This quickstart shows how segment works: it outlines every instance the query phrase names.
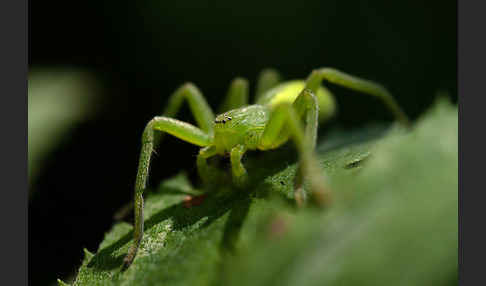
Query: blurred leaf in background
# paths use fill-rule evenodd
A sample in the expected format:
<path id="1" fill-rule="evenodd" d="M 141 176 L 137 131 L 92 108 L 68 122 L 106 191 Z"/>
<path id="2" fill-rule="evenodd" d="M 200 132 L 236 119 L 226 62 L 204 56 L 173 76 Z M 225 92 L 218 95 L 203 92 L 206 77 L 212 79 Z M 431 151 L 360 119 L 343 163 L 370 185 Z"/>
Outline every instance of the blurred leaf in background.
<path id="1" fill-rule="evenodd" d="M 325 211 L 312 208 L 297 210 L 291 201 L 295 164 L 271 152 L 265 152 L 264 158 L 252 158 L 247 161 L 255 186 L 248 193 L 225 189 L 209 195 L 201 205 L 188 207 L 183 203 L 187 184 L 181 182 L 180 193 L 174 191 L 174 181 L 169 188 L 163 182 L 157 191 L 149 196 L 146 203 L 145 235 L 135 263 L 126 272 L 120 272 L 120 265 L 133 236 L 131 224 L 118 222 L 107 235 L 95 255 L 87 251 L 74 285 L 453 285 L 457 285 L 458 235 L 458 147 L 457 143 L 458 125 L 457 108 L 442 98 L 429 112 L 418 121 L 411 133 L 395 127 L 374 138 L 340 145 L 321 143 L 317 153 L 329 177 L 335 196 L 334 204 Z M 336 133 L 328 142 L 346 142 L 345 137 L 356 139 L 356 134 Z"/>
<path id="2" fill-rule="evenodd" d="M 98 85 L 89 73 L 77 70 L 69 69 L 34 69 L 29 72 L 28 81 L 28 165 L 29 199 L 33 193 L 35 180 L 42 170 L 44 161 L 47 155 L 62 143 L 65 137 L 69 136 L 70 132 L 77 124 L 90 118 L 94 113 L 96 107 L 94 103 L 96 95 L 99 91 Z"/>

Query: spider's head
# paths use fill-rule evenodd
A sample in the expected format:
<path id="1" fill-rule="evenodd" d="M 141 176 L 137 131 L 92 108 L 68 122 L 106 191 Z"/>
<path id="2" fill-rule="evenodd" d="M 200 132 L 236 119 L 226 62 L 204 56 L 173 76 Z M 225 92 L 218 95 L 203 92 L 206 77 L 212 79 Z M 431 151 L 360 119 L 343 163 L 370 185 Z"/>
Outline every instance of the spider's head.
<path id="1" fill-rule="evenodd" d="M 229 122 L 233 119 L 229 112 L 227 112 L 216 116 L 216 117 L 214 121 L 215 127 L 216 128 L 223 128 L 227 127 L 226 123 L 231 123 Z"/>
<path id="2" fill-rule="evenodd" d="M 231 110 L 217 116 L 214 121 L 214 143 L 219 150 L 230 151 L 235 146 L 239 144 L 248 145 L 247 138 L 250 131 L 263 130 L 264 127 L 268 119 L 268 112 L 265 106 L 258 105 L 253 105 Z"/>

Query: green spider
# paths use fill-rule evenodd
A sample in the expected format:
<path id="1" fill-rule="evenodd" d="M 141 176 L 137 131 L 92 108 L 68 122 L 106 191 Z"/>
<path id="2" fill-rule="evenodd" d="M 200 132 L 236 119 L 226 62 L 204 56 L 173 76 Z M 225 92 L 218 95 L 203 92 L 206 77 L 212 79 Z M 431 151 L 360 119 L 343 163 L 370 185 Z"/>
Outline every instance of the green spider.
<path id="1" fill-rule="evenodd" d="M 319 205 L 329 204 L 330 196 L 322 171 L 314 157 L 318 124 L 324 122 L 334 115 L 336 108 L 334 98 L 330 91 L 320 84 L 323 80 L 374 96 L 382 100 L 400 122 L 408 127 L 409 121 L 406 115 L 396 103 L 390 93 L 382 86 L 376 83 L 352 76 L 332 68 L 321 68 L 313 71 L 307 80 L 294 80 L 280 83 L 280 76 L 276 71 L 269 69 L 262 72 L 258 81 L 255 104 L 248 106 L 248 82 L 240 78 L 235 79 L 231 84 L 226 98 L 221 107 L 222 114 L 215 115 L 197 87 L 190 83 L 184 84 L 171 95 L 166 109 L 162 116 L 154 117 L 146 126 L 142 136 L 142 146 L 135 186 L 134 211 L 135 218 L 134 229 L 134 241 L 125 259 L 123 268 L 127 268 L 134 260 L 143 235 L 143 193 L 146 187 L 151 155 L 157 142 L 154 135 L 156 131 L 168 133 L 187 142 L 203 147 L 197 157 L 197 167 L 200 177 L 204 180 L 212 176 L 214 171 L 207 163 L 208 158 L 218 155 L 229 155 L 234 183 L 238 186 L 244 186 L 248 176 L 247 172 L 241 161 L 247 150 L 268 150 L 277 148 L 291 139 L 295 145 L 299 155 L 299 169 L 295 180 L 294 195 L 299 206 L 303 203 L 303 180 L 308 180 L 311 198 Z M 185 99 L 199 127 L 172 118 L 179 110 Z"/>

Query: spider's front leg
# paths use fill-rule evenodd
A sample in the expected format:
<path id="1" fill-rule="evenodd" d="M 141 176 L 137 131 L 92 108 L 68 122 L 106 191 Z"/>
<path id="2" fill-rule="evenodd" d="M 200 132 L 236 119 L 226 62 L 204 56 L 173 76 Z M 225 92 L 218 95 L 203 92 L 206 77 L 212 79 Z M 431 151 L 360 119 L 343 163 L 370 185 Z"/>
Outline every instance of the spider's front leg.
<path id="1" fill-rule="evenodd" d="M 156 139 L 156 130 L 161 135 L 168 133 L 187 142 L 200 146 L 208 146 L 212 143 L 214 114 L 210 107 L 197 87 L 191 83 L 186 83 L 180 87 L 170 96 L 167 107 L 163 114 L 165 116 L 156 117 L 149 122 L 145 128 L 142 137 L 142 145 L 135 185 L 134 206 L 134 241 L 127 255 L 124 260 L 123 269 L 126 269 L 133 262 L 139 247 L 143 234 L 144 229 L 143 224 L 143 193 L 146 187 L 151 156 L 158 143 L 160 143 L 162 136 Z M 171 118 L 177 114 L 185 100 L 186 101 L 200 129 L 190 124 Z"/>
<path id="2" fill-rule="evenodd" d="M 276 148 L 290 137 L 295 144 L 299 154 L 300 164 L 296 175 L 295 188 L 295 197 L 298 204 L 302 205 L 304 200 L 303 185 L 303 179 L 307 179 L 310 183 L 311 197 L 318 205 L 327 205 L 330 201 L 330 193 L 322 171 L 317 162 L 314 151 L 317 134 L 318 120 L 318 101 L 312 90 L 304 89 L 292 105 L 285 103 L 281 103 L 273 108 L 268 122 L 259 143 L 259 149 L 264 150 Z M 305 129 L 302 125 L 302 118 L 306 124 Z"/>
<path id="3" fill-rule="evenodd" d="M 212 142 L 212 137 L 200 129 L 192 125 L 172 118 L 164 117 L 156 117 L 149 122 L 144 130 L 142 137 L 142 145 L 135 185 L 134 208 L 135 221 L 134 224 L 134 241 L 127 255 L 124 260 L 124 264 L 123 268 L 125 269 L 133 262 L 139 247 L 142 238 L 144 229 L 143 224 L 143 193 L 146 188 L 148 177 L 149 167 L 152 153 L 155 147 L 154 133 L 157 131 L 168 133 L 187 142 L 200 146 L 209 146 Z"/>
<path id="4" fill-rule="evenodd" d="M 248 80 L 240 77 L 236 77 L 231 83 L 225 98 L 218 110 L 221 113 L 228 111 L 232 109 L 239 108 L 248 105 L 249 99 L 249 85 Z"/>
<path id="5" fill-rule="evenodd" d="M 197 166 L 199 175 L 205 184 L 213 181 L 218 178 L 224 177 L 225 175 L 222 171 L 216 168 L 211 166 L 207 163 L 207 159 L 218 154 L 214 145 L 212 145 L 201 149 L 197 158 Z M 244 186 L 248 179 L 248 174 L 246 170 L 241 161 L 246 149 L 244 145 L 239 144 L 232 148 L 230 154 L 230 158 L 233 182 L 236 186 L 240 187 Z"/>
<path id="6" fill-rule="evenodd" d="M 236 186 L 241 187 L 242 187 L 247 183 L 248 179 L 248 174 L 245 167 L 244 166 L 241 161 L 243 156 L 244 155 L 246 151 L 246 147 L 243 145 L 238 145 L 234 147 L 233 147 L 230 154 L 231 167 L 232 171 L 233 182 L 234 182 Z"/>
<path id="7" fill-rule="evenodd" d="M 209 183 L 213 182 L 217 179 L 221 178 L 223 175 L 220 170 L 214 167 L 209 165 L 207 161 L 210 157 L 217 155 L 217 151 L 214 145 L 208 146 L 200 149 L 199 153 L 197 157 L 197 168 L 199 176 L 204 184 L 208 185 Z"/>

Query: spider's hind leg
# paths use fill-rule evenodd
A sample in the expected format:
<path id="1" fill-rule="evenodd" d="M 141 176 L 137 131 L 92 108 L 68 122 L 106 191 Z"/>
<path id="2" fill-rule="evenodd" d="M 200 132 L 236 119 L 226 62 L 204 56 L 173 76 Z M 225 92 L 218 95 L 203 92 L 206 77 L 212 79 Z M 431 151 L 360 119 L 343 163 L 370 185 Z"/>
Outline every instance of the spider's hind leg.
<path id="1" fill-rule="evenodd" d="M 258 100 L 265 92 L 279 84 L 281 80 L 281 75 L 274 69 L 270 68 L 266 68 L 260 72 L 257 83 L 255 101 L 256 103 Z"/>
<path id="2" fill-rule="evenodd" d="M 307 79 L 305 88 L 311 90 L 315 93 L 324 79 L 332 83 L 357 91 L 374 96 L 381 100 L 399 122 L 408 128 L 410 126 L 410 122 L 406 114 L 400 107 L 387 89 L 378 83 L 357 77 L 332 68 L 321 68 L 313 71 Z"/>

